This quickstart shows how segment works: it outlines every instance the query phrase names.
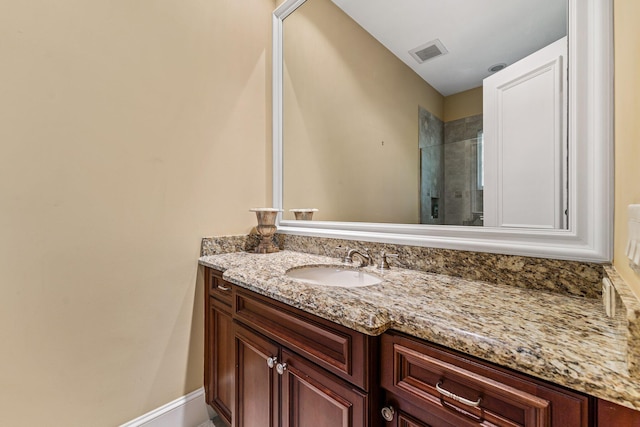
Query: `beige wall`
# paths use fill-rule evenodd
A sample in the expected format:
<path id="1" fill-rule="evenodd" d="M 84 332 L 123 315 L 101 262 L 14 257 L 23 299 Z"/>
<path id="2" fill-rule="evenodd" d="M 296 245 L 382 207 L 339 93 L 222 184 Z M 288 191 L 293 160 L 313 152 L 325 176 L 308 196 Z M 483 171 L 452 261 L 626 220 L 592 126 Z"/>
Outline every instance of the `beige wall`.
<path id="1" fill-rule="evenodd" d="M 49 426 L 113 426 L 127 421 L 202 386 L 202 292 L 197 263 L 201 236 L 248 232 L 256 220 L 249 207 L 270 204 L 270 46 L 272 0 L 253 0 L 250 7 L 236 0 L 200 1 L 26 0 L 0 4 L 0 118 L 0 380 L 0 425 L 19 426 L 44 423 Z"/>
<path id="2" fill-rule="evenodd" d="M 325 220 L 419 223 L 419 186 L 418 105 L 422 106 L 442 119 L 442 96 L 393 55 L 331 2 L 323 0 L 310 0 L 285 20 L 284 161 L 284 210 L 292 208 L 320 208 L 314 219 Z M 286 211 L 285 217 L 294 217 Z"/>
<path id="3" fill-rule="evenodd" d="M 481 114 L 483 114 L 483 86 L 479 87 L 448 96 L 444 98 L 444 106 L 443 110 L 444 114 L 444 121 L 447 122 L 456 120 Z"/>
<path id="4" fill-rule="evenodd" d="M 629 269 L 625 251 L 627 241 L 627 205 L 640 203 L 640 32 L 638 32 L 638 18 L 640 14 L 640 2 L 636 0 L 615 0 L 614 6 L 615 20 L 615 174 L 615 225 L 614 264 L 616 268 L 640 297 L 640 276 Z"/>

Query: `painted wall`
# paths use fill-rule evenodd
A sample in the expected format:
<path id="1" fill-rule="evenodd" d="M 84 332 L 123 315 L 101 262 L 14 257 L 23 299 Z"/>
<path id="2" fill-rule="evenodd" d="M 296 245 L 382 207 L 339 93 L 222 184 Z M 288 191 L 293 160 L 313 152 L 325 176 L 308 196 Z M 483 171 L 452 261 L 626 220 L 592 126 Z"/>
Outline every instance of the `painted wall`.
<path id="1" fill-rule="evenodd" d="M 203 351 L 202 284 L 196 263 L 202 236 L 248 232 L 256 221 L 249 207 L 270 204 L 270 45 L 272 0 L 253 0 L 250 6 L 234 0 L 202 1 L 30 0 L 0 3 L 0 228 L 0 423 L 6 426 L 41 424 L 65 426 L 116 426 L 202 386 Z"/>
<path id="2" fill-rule="evenodd" d="M 292 208 L 320 208 L 314 219 L 324 220 L 419 223 L 419 179 L 420 153 L 418 145 L 418 107 L 422 106 L 439 118 L 443 115 L 442 96 L 353 21 L 330 1 L 310 0 L 285 20 L 284 155 L 284 210 Z M 286 211 L 285 217 L 294 218 Z"/>
<path id="3" fill-rule="evenodd" d="M 483 86 L 479 87 L 448 96 L 444 98 L 444 104 L 443 109 L 445 122 L 453 121 L 472 116 L 483 114 Z"/>
<path id="4" fill-rule="evenodd" d="M 640 3 L 636 0 L 615 0 L 614 6 L 615 38 L 615 181 L 615 224 L 614 265 L 640 298 L 640 276 L 629 268 L 625 252 L 627 240 L 627 205 L 640 203 L 640 35 L 637 26 L 637 21 L 640 14 Z"/>

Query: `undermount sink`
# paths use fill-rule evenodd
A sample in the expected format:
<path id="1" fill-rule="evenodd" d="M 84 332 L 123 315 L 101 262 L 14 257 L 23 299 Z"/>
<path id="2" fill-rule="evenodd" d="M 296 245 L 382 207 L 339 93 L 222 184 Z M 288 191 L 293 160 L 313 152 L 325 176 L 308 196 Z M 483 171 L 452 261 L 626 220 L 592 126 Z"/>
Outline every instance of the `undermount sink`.
<path id="1" fill-rule="evenodd" d="M 340 287 L 362 287 L 369 286 L 381 283 L 382 279 L 375 275 L 360 270 L 331 266 L 309 266 L 307 267 L 295 268 L 286 272 L 286 276 L 301 282 L 317 285 Z"/>

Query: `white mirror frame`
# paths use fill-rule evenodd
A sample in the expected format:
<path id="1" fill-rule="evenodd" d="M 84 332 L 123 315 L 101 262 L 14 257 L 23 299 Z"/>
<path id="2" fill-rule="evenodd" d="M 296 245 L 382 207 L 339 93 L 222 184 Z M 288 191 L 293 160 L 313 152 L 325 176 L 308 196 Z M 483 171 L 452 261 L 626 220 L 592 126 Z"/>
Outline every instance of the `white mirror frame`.
<path id="1" fill-rule="evenodd" d="M 432 225 L 283 220 L 279 213 L 277 224 L 279 233 L 440 248 L 550 258 L 599 262 L 610 262 L 612 258 L 613 210 L 613 29 L 612 0 L 569 0 L 569 139 L 569 228 L 565 230 L 530 230 Z M 283 20 L 307 0 L 286 0 L 273 12 L 273 207 L 283 209 Z"/>

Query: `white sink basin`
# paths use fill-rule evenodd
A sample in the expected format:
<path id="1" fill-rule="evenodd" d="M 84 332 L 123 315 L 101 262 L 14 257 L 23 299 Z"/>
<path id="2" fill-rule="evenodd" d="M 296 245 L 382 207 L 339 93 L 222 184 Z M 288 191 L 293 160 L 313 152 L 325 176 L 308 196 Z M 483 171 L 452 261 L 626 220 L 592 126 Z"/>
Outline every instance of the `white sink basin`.
<path id="1" fill-rule="evenodd" d="M 377 276 L 358 270 L 339 267 L 327 266 L 310 266 L 308 267 L 295 268 L 286 272 L 287 276 L 301 282 L 317 285 L 339 287 L 361 287 L 374 285 L 382 282 L 382 279 Z"/>

